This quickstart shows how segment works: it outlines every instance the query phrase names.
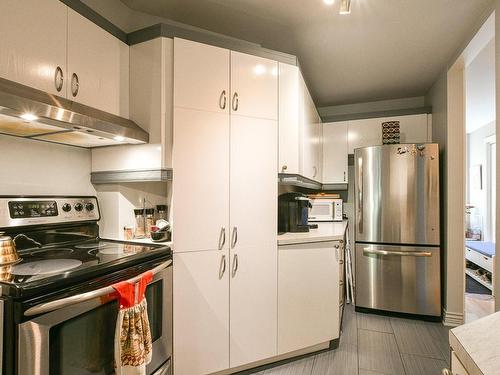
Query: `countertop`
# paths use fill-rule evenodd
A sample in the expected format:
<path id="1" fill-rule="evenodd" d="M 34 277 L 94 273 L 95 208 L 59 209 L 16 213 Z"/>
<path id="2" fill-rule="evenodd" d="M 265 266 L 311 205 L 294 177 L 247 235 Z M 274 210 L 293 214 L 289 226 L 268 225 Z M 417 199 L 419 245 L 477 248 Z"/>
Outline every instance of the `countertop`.
<path id="1" fill-rule="evenodd" d="M 500 363 L 500 311 L 484 318 L 475 321 L 452 329 L 449 334 L 450 345 L 460 361 L 467 371 L 469 375 L 491 375 L 499 373 Z"/>
<path id="2" fill-rule="evenodd" d="M 286 233 L 278 235 L 277 238 L 278 245 L 285 245 L 306 243 L 334 241 L 343 240 L 348 221 L 346 220 L 340 222 L 330 222 L 318 223 L 318 229 L 312 229 L 308 232 L 300 233 Z"/>

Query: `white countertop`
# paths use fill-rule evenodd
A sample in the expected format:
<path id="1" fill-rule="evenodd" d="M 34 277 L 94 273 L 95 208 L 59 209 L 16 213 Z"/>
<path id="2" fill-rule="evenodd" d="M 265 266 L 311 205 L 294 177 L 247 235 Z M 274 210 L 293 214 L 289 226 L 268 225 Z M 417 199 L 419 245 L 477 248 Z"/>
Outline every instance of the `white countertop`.
<path id="1" fill-rule="evenodd" d="M 450 345 L 460 361 L 467 371 L 469 375 L 491 375 L 499 373 L 500 365 L 500 311 L 484 318 L 475 321 L 452 329 L 449 334 Z"/>
<path id="2" fill-rule="evenodd" d="M 318 223 L 318 229 L 312 229 L 308 232 L 298 233 L 285 233 L 277 236 L 278 245 L 284 245 L 317 242 L 323 242 L 343 240 L 345 231 L 347 226 L 347 220 L 340 222 L 330 222 Z"/>

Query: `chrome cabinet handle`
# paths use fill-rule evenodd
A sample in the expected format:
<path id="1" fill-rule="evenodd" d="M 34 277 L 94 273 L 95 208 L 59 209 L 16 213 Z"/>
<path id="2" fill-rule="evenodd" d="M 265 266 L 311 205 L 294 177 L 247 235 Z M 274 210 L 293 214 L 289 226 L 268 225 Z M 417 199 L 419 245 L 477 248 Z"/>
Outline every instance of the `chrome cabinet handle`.
<path id="1" fill-rule="evenodd" d="M 221 93 L 219 100 L 219 106 L 221 109 L 225 109 L 226 108 L 227 100 L 226 94 L 226 90 L 223 90 Z"/>
<path id="2" fill-rule="evenodd" d="M 54 81 L 55 87 L 58 92 L 59 92 L 62 90 L 64 81 L 64 76 L 61 67 L 57 66 L 56 70 L 55 68 Z"/>
<path id="3" fill-rule="evenodd" d="M 453 374 L 450 370 L 445 368 L 445 369 L 442 370 L 442 375 L 453 375 Z"/>
<path id="4" fill-rule="evenodd" d="M 314 177 L 316 177 L 317 173 L 317 167 L 315 166 L 313 166 L 314 171 L 313 176 Z"/>
<path id="5" fill-rule="evenodd" d="M 223 279 L 222 278 L 226 270 L 226 256 L 224 255 L 222 255 L 219 270 L 219 279 Z"/>
<path id="6" fill-rule="evenodd" d="M 221 227 L 219 238 L 218 247 L 219 250 L 222 250 L 225 244 L 226 239 L 225 228 L 226 227 Z"/>
<path id="7" fill-rule="evenodd" d="M 375 249 L 368 247 L 363 249 L 363 253 L 366 254 L 371 255 L 369 254 L 378 255 L 389 256 L 393 255 L 400 256 L 404 256 L 425 257 L 431 257 L 432 253 L 431 252 L 423 251 L 395 251 L 385 250 Z"/>
<path id="8" fill-rule="evenodd" d="M 238 238 L 237 227 L 233 227 L 233 230 L 231 240 L 231 248 L 233 248 L 235 247 L 238 240 Z"/>
<path id="9" fill-rule="evenodd" d="M 344 180 L 343 180 L 345 183 L 346 179 L 346 173 L 344 170 L 343 174 L 344 176 Z"/>
<path id="10" fill-rule="evenodd" d="M 235 277 L 236 273 L 238 269 L 238 256 L 239 255 L 235 254 L 234 253 L 233 262 L 232 277 Z"/>
<path id="11" fill-rule="evenodd" d="M 75 97 L 78 95 L 79 89 L 79 79 L 77 74 L 75 73 L 72 74 L 71 86 L 72 96 Z"/>
<path id="12" fill-rule="evenodd" d="M 235 92 L 232 99 L 232 109 L 235 111 L 237 111 L 239 106 L 239 102 L 238 93 Z"/>
<path id="13" fill-rule="evenodd" d="M 282 168 L 282 173 L 284 173 L 287 169 L 288 168 L 287 165 L 283 165 Z"/>

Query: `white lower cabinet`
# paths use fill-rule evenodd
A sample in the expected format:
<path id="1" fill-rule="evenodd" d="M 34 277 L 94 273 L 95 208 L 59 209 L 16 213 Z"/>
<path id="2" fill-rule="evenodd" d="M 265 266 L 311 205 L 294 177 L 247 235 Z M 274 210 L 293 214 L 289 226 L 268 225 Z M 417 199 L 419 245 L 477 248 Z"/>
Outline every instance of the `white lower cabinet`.
<path id="1" fill-rule="evenodd" d="M 456 355 L 454 351 L 452 351 L 451 354 L 451 367 L 452 375 L 469 375 L 469 374 Z"/>
<path id="2" fill-rule="evenodd" d="M 220 251 L 211 251 L 179 253 L 174 253 L 173 280 L 174 278 L 173 299 L 174 333 L 173 357 L 174 375 L 195 375 L 208 374 L 229 368 L 229 283 L 228 250 Z"/>
<path id="3" fill-rule="evenodd" d="M 339 251 L 335 246 L 341 247 L 339 242 L 323 242 L 321 243 L 313 243 L 279 246 L 278 293 L 278 355 L 283 354 L 319 344 L 335 339 L 339 337 L 339 265 L 340 255 Z"/>

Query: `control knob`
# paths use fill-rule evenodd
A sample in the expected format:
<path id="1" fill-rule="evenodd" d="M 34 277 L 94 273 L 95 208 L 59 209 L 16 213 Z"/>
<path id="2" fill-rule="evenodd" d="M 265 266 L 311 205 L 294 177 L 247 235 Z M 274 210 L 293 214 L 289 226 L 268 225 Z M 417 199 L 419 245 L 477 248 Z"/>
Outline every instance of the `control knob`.
<path id="1" fill-rule="evenodd" d="M 62 210 L 65 212 L 70 212 L 71 210 L 71 205 L 67 203 L 66 203 L 62 206 Z"/>
<path id="2" fill-rule="evenodd" d="M 91 202 L 89 202 L 85 204 L 85 206 L 86 210 L 90 212 L 91 211 L 93 211 L 95 207 L 93 203 Z"/>
<path id="3" fill-rule="evenodd" d="M 81 212 L 83 209 L 83 204 L 81 203 L 76 203 L 74 207 L 76 211 Z"/>

